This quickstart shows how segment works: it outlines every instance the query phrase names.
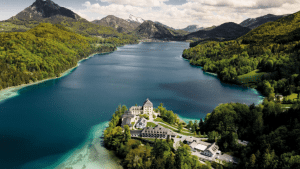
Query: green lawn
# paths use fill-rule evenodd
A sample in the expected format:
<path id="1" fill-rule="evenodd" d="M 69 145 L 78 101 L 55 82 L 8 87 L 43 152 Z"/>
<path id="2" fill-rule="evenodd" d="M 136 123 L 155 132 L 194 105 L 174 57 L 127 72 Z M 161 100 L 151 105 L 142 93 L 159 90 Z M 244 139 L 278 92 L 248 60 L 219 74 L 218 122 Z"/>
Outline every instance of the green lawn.
<path id="1" fill-rule="evenodd" d="M 298 94 L 297 93 L 293 93 L 290 95 L 286 96 L 287 99 L 291 99 L 293 102 L 294 98 L 296 100 L 298 96 Z"/>
<path id="2" fill-rule="evenodd" d="M 145 127 L 155 127 L 157 125 L 155 123 L 151 122 L 147 122 L 147 126 Z"/>
<path id="3" fill-rule="evenodd" d="M 244 84 L 247 83 L 245 84 L 251 83 L 255 83 L 259 80 L 261 79 L 262 75 L 267 74 L 266 72 L 261 72 L 257 69 L 255 70 L 254 70 L 246 74 L 238 76 L 238 81 Z"/>
<path id="4" fill-rule="evenodd" d="M 164 122 L 161 118 L 157 117 L 158 118 L 154 119 L 154 121 L 159 122 Z"/>
<path id="5" fill-rule="evenodd" d="M 176 130 L 164 124 L 160 124 L 160 125 L 173 131 L 177 133 L 179 133 L 177 129 Z M 190 133 L 191 134 L 188 133 L 180 132 L 180 134 L 188 136 L 194 136 L 194 134 Z M 199 137 L 197 134 L 196 137 Z"/>
<path id="6" fill-rule="evenodd" d="M 131 122 L 131 125 L 134 126 L 135 122 Z"/>
<path id="7" fill-rule="evenodd" d="M 164 121 L 160 118 L 159 117 L 155 119 L 154 120 L 154 121 L 163 123 L 167 125 L 169 125 L 175 128 L 178 128 L 178 126 L 170 124 Z M 183 128 L 182 131 L 191 132 L 187 129 Z"/>

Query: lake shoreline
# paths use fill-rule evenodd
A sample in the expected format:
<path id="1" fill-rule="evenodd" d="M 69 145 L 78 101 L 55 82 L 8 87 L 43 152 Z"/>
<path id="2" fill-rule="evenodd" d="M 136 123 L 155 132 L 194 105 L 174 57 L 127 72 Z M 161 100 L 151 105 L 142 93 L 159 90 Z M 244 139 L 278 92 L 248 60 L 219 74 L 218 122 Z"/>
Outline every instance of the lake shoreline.
<path id="1" fill-rule="evenodd" d="M 65 76 L 78 67 L 80 63 L 81 62 L 90 58 L 94 56 L 94 55 L 101 54 L 107 54 L 113 52 L 113 51 L 109 52 L 95 53 L 89 55 L 89 56 L 78 61 L 76 66 L 72 67 L 61 73 L 59 77 L 54 77 L 41 80 L 35 81 L 36 82 L 31 82 L 26 84 L 22 84 L 17 86 L 13 86 L 3 89 L 0 90 L 0 102 L 1 102 L 12 97 L 17 96 L 17 91 L 23 88 L 34 85 L 45 82 L 47 81 L 61 78 Z"/>

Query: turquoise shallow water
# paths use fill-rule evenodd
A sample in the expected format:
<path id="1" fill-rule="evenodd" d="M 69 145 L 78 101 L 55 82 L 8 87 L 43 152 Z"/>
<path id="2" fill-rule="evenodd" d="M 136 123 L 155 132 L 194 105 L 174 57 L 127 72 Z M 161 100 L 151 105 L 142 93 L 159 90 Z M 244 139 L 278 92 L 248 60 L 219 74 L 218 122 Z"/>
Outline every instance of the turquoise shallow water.
<path id="1" fill-rule="evenodd" d="M 200 68 L 189 65 L 188 61 L 184 60 L 181 56 L 183 49 L 188 48 L 188 43 L 169 42 L 167 43 L 142 43 L 135 45 L 127 45 L 110 54 L 102 55 L 97 55 L 81 62 L 79 66 L 66 76 L 24 88 L 15 93 L 15 97 L 0 102 L 0 167 L 5 168 L 53 168 L 68 158 L 74 152 L 88 144 L 94 137 L 98 137 L 105 127 L 119 104 L 124 104 L 129 107 L 135 104 L 142 105 L 146 98 L 150 99 L 156 108 L 162 101 L 166 108 L 172 110 L 186 121 L 204 118 L 206 114 L 211 112 L 219 103 L 238 102 L 249 104 L 262 102 L 262 96 L 255 90 L 222 83 L 214 76 L 203 72 Z M 106 150 L 102 147 L 101 151 L 103 158 L 99 162 L 102 168 L 114 168 L 117 164 L 112 161 Z"/>

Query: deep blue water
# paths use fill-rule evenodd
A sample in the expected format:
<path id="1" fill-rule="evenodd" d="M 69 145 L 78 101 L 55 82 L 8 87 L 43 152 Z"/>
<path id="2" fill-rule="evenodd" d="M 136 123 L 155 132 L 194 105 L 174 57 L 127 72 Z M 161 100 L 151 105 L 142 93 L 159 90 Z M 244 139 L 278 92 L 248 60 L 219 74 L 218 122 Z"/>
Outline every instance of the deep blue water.
<path id="1" fill-rule="evenodd" d="M 188 43 L 170 42 L 168 43 L 143 43 L 136 45 L 127 45 L 110 54 L 102 55 L 96 55 L 84 61 L 71 73 L 64 77 L 21 89 L 18 96 L 0 102 L 0 168 L 30 168 L 26 164 L 39 159 L 39 168 L 45 167 L 54 163 L 64 154 L 81 144 L 86 138 L 91 127 L 100 123 L 107 122 L 119 104 L 124 104 L 129 107 L 135 104 L 142 105 L 146 98 L 150 99 L 156 108 L 161 101 L 167 107 L 185 119 L 197 119 L 204 118 L 206 114 L 211 112 L 219 103 L 238 102 L 249 104 L 258 103 L 263 99 L 255 90 L 221 83 L 216 77 L 205 73 L 198 67 L 192 66 L 185 60 L 181 56 L 183 49 L 188 48 Z"/>

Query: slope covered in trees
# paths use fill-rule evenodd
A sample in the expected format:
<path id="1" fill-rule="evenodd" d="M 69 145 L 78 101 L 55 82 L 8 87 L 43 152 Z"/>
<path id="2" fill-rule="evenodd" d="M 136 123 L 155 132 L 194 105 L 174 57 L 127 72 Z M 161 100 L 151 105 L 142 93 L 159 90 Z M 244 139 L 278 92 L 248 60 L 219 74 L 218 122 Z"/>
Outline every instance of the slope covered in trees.
<path id="1" fill-rule="evenodd" d="M 238 76 L 246 74 L 254 70 L 258 69 L 263 72 L 267 72 L 268 75 L 260 79 L 255 82 L 248 83 L 243 85 L 255 87 L 259 90 L 266 96 L 274 97 L 276 92 L 284 95 L 288 95 L 294 92 L 296 93 L 300 92 L 300 83 L 299 70 L 300 59 L 299 55 L 300 43 L 300 12 L 297 13 L 287 16 L 273 22 L 269 22 L 262 25 L 257 28 L 252 30 L 245 35 L 235 40 L 223 42 L 211 42 L 203 43 L 189 49 L 183 51 L 183 57 L 189 59 L 191 64 L 202 66 L 204 71 L 217 73 L 221 81 L 233 83 L 242 84 L 242 80 L 240 80 Z"/>
<path id="2" fill-rule="evenodd" d="M 0 89 L 13 86 L 53 77 L 59 77 L 61 73 L 72 67 L 76 66 L 77 62 L 81 59 L 95 52 L 106 52 L 113 51 L 116 47 L 115 45 L 110 43 L 100 42 L 102 44 L 92 45 L 94 43 L 99 43 L 99 39 L 81 36 L 67 29 L 60 25 L 53 25 L 49 23 L 42 23 L 26 32 L 0 33 Z"/>
<path id="3" fill-rule="evenodd" d="M 266 169 L 299 168 L 300 166 L 300 115 L 299 113 L 300 109 L 299 102 L 292 108 L 287 111 L 282 111 L 280 103 L 265 99 L 263 103 L 257 106 L 253 104 L 249 106 L 238 103 L 230 103 L 222 104 L 215 108 L 212 113 L 206 114 L 205 123 L 199 123 L 200 131 L 208 133 L 209 137 L 213 137 L 212 139 L 216 141 L 222 152 L 233 152 L 241 159 L 237 167 L 238 168 L 246 168 L 250 169 L 259 168 Z M 247 146 L 239 144 L 237 139 L 250 141 Z"/>

